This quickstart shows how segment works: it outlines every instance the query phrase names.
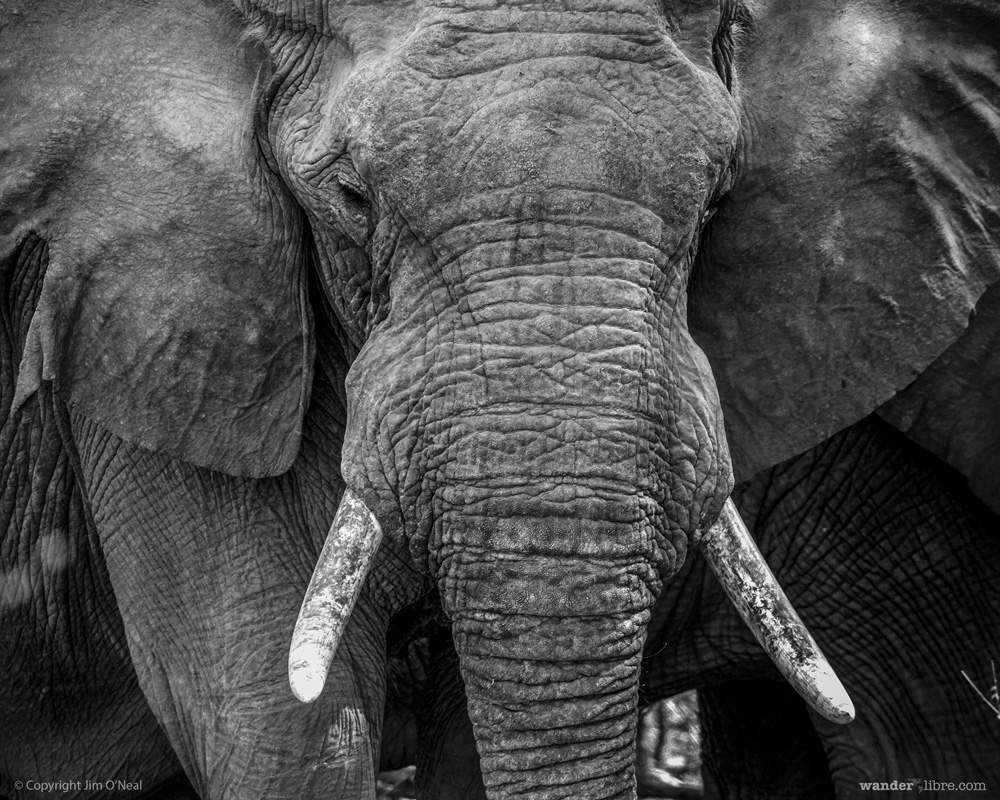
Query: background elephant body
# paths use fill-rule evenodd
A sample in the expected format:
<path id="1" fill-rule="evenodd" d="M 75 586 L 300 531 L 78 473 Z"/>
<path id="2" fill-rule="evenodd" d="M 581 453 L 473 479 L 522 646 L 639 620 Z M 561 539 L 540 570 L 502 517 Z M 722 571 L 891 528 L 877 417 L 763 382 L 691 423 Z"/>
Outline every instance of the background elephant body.
<path id="1" fill-rule="evenodd" d="M 984 782 L 988 797 L 1000 784 L 1000 727 L 994 714 L 967 683 L 963 671 L 988 695 L 994 681 L 991 665 L 1000 651 L 1000 529 L 995 516 L 972 495 L 963 478 L 874 416 L 816 448 L 737 487 L 738 504 L 773 569 L 843 679 L 857 706 L 857 720 L 846 727 L 834 726 L 812 714 L 778 677 L 700 562 L 694 558 L 664 598 L 656 616 L 664 625 L 650 640 L 649 652 L 656 652 L 644 686 L 649 699 L 681 689 L 700 688 L 704 724 L 703 756 L 723 798 L 865 797 L 862 783 L 927 779 L 954 784 Z M 968 797 L 968 792 L 956 791 L 935 796 Z"/>
<path id="2" fill-rule="evenodd" d="M 671 583 L 698 538 L 714 526 L 735 484 L 827 439 L 883 404 L 943 357 L 953 377 L 989 409 L 992 361 L 981 330 L 961 338 L 982 295 L 1000 277 L 1000 16 L 995 1 L 902 4 L 890 0 L 6 0 L 0 5 L 0 256 L 8 303 L 3 307 L 3 665 L 17 678 L 2 707 L 16 724 L 34 707 L 29 672 L 52 675 L 73 660 L 73 696 L 85 707 L 119 681 L 121 704 L 97 710 L 113 731 L 103 751 L 113 771 L 131 769 L 117 734 L 123 724 L 150 725 L 133 701 L 139 688 L 174 755 L 156 734 L 135 752 L 136 768 L 157 781 L 180 765 L 201 796 L 214 799 L 336 796 L 371 800 L 379 758 L 388 640 L 397 647 L 433 597 L 451 631 L 433 654 L 446 678 L 443 701 L 461 684 L 469 718 L 451 701 L 434 747 L 475 740 L 488 800 L 628 800 L 635 795 L 633 742 L 649 624 L 658 606 L 672 617 L 653 620 L 677 663 L 647 685 L 669 688 L 766 673 L 735 631 L 703 646 L 728 616 L 700 623 L 711 598 L 695 567 Z M 382 543 L 372 561 L 355 564 L 349 596 L 291 671 L 285 669 L 295 618 L 342 494 L 366 509 L 367 532 Z M 985 504 L 997 452 L 980 446 L 967 458 L 952 457 L 978 440 L 967 426 L 938 430 L 953 405 L 938 379 L 940 360 L 893 419 L 970 478 Z M 59 724 L 38 725 L 46 736 L 3 740 L 4 793 Z M 830 634 L 828 650 L 850 667 L 858 648 Z M 839 777 L 837 734 L 819 729 Z M 318 595 L 347 587 L 318 570 Z M 805 547 L 796 562 L 838 563 Z M 941 581 L 970 610 L 960 579 Z M 922 670 L 937 651 L 911 648 Z M 987 630 L 968 620 L 961 643 Z"/>

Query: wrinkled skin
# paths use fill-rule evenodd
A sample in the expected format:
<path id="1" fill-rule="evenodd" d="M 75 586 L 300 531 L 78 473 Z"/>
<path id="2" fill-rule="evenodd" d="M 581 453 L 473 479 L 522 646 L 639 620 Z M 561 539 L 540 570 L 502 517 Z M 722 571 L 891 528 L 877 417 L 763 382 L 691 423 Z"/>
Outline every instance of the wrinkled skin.
<path id="1" fill-rule="evenodd" d="M 654 602 L 727 498 L 734 482 L 815 445 L 910 387 L 887 418 L 967 475 L 981 500 L 995 509 L 996 433 L 976 410 L 993 408 L 989 314 L 968 317 L 999 272 L 997 197 L 998 22 L 995 2 L 892 3 L 587 0 L 498 3 L 155 0 L 149 3 L 8 1 L 0 8 L 3 106 L 0 249 L 8 301 L 3 308 L 4 595 L 5 668 L 19 678 L 3 700 L 4 728 L 25 731 L 0 747 L 4 793 L 39 769 L 77 781 L 96 769 L 144 775 L 152 787 L 183 770 L 201 797 L 372 797 L 380 747 L 386 642 L 400 642 L 435 590 L 455 647 L 453 678 L 464 686 L 488 798 L 630 798 L 641 659 Z M 298 604 L 345 485 L 377 515 L 385 537 L 317 703 L 304 707 L 287 692 L 284 659 Z M 67 751 L 58 738 L 82 719 L 106 733 Z M 124 687 L 101 706 L 104 686 Z"/>
<path id="2" fill-rule="evenodd" d="M 1000 729 L 992 712 L 961 675 L 964 670 L 987 696 L 993 683 L 991 661 L 1000 650 L 1000 524 L 953 471 L 874 416 L 805 453 L 737 486 L 733 495 L 762 550 L 805 621 L 821 641 L 856 703 L 857 717 L 851 725 L 837 726 L 819 717 L 783 682 L 699 558 L 691 558 L 658 602 L 651 621 L 643 683 L 644 702 L 696 687 L 700 692 L 706 796 L 744 800 L 844 799 L 866 797 L 859 783 L 933 779 L 937 784 L 983 782 L 988 788 L 1000 785 Z M 410 675 L 413 684 L 433 697 L 423 699 L 417 763 L 423 766 L 422 797 L 473 799 L 485 796 L 477 781 L 471 729 L 461 707 L 446 659 L 445 667 Z M 938 789 L 933 797 L 970 797 L 969 791 Z M 905 798 L 915 791 L 903 789 L 885 796 Z M 389 715 L 386 728 L 398 728 L 398 715 Z M 410 652 L 427 664 L 427 648 Z M 652 762 L 668 754 L 649 751 Z"/>

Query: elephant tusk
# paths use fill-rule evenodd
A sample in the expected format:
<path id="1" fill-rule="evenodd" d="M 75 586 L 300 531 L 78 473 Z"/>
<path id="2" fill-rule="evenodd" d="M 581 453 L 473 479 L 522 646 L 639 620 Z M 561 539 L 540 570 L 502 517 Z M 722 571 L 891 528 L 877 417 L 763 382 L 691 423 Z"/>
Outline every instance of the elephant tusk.
<path id="1" fill-rule="evenodd" d="M 330 665 L 382 537 L 382 529 L 372 512 L 349 488 L 342 498 L 306 592 L 292 638 L 289 655 L 289 682 L 293 693 L 301 702 L 310 703 L 318 698 L 324 686 Z"/>
<path id="2" fill-rule="evenodd" d="M 757 640 L 788 682 L 817 712 L 830 721 L 841 724 L 853 721 L 855 713 L 854 706 L 844 687 L 780 587 L 730 499 L 726 503 L 720 518 L 702 538 L 701 548 L 726 593 Z"/>

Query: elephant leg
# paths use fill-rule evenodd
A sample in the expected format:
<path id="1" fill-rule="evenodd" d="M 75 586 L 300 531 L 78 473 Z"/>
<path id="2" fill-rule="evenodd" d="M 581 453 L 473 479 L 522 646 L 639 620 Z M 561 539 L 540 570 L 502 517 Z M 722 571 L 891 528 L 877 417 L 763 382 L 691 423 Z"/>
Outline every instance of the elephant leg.
<path id="1" fill-rule="evenodd" d="M 429 680 L 425 700 L 424 713 L 419 715 L 419 743 L 416 784 L 418 797 L 430 800 L 485 800 L 486 796 L 474 734 L 468 712 L 465 688 L 459 670 L 459 660 L 452 642 L 450 630 L 432 634 L 429 644 L 430 663 Z"/>
<path id="2" fill-rule="evenodd" d="M 140 685 L 198 792 L 215 800 L 255 797 L 271 800 L 312 797 L 374 800 L 377 747 L 381 725 L 385 647 L 383 620 L 373 600 L 361 597 L 331 668 L 323 696 L 311 704 L 300 703 L 288 688 L 288 642 L 315 557 L 318 540 L 332 515 L 336 487 L 293 474 L 281 480 L 246 482 L 203 471 L 128 446 L 80 421 L 81 457 L 110 574 L 121 610 Z M 130 487 L 126 493 L 109 490 L 111 484 Z"/>
<path id="3" fill-rule="evenodd" d="M 801 700 L 787 684 L 767 679 L 713 685 L 699 691 L 699 705 L 702 724 L 702 758 L 706 800 L 717 798 L 729 800 L 834 800 L 835 792 L 823 747 Z"/>
<path id="4" fill-rule="evenodd" d="M 37 795 L 28 787 L 34 782 L 62 782 L 72 787 L 62 793 L 62 800 L 101 797 L 112 800 L 135 797 L 135 791 L 84 788 L 91 782 L 118 781 L 156 786 L 181 772 L 178 760 L 141 691 L 126 643 L 126 636 L 97 535 L 87 511 L 61 427 L 64 408 L 47 383 L 16 412 L 10 404 L 14 389 L 9 370 L 0 375 L 0 464 L 6 487 L 0 502 L 0 799 L 21 800 Z M 0 364 L 9 365 L 16 348 L 5 333 L 0 335 Z M 14 266 L 0 263 L 0 275 Z"/>

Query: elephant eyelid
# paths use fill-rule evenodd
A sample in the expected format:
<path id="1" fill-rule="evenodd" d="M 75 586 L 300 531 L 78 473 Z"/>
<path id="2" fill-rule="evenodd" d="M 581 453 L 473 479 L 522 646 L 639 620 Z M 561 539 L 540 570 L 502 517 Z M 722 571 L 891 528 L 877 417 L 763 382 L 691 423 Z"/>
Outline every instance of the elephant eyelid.
<path id="1" fill-rule="evenodd" d="M 365 246 L 371 232 L 372 216 L 372 206 L 367 188 L 356 172 L 355 168 L 348 158 L 342 156 L 335 165 L 334 180 L 340 189 L 340 203 L 335 205 L 335 212 L 340 220 L 342 230 L 356 246 Z"/>
<path id="2" fill-rule="evenodd" d="M 336 177 L 337 182 L 348 198 L 361 204 L 368 205 L 368 195 L 367 188 L 357 175 L 352 166 L 338 170 Z"/>

